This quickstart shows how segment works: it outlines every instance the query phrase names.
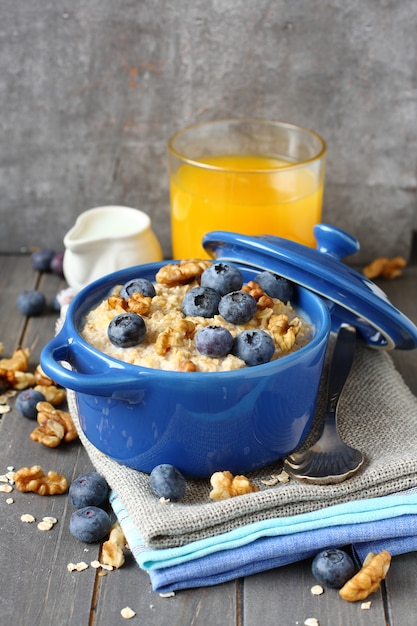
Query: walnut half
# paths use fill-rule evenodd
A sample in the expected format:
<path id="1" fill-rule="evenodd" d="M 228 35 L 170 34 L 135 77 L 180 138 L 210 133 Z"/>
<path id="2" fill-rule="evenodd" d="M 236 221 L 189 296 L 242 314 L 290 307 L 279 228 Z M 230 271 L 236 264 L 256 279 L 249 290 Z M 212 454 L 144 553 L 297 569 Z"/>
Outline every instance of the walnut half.
<path id="1" fill-rule="evenodd" d="M 214 473 L 211 477 L 210 482 L 213 490 L 210 493 L 210 499 L 215 500 L 222 500 L 249 493 L 259 491 L 259 488 L 255 485 L 246 477 L 242 475 L 234 476 L 228 471 L 220 471 Z"/>
<path id="2" fill-rule="evenodd" d="M 391 556 L 389 552 L 385 550 L 377 554 L 370 553 L 366 558 L 360 571 L 349 580 L 345 584 L 339 591 L 340 596 L 346 601 L 353 602 L 366 599 L 369 595 L 377 590 L 387 574 L 391 563 Z"/>
<path id="3" fill-rule="evenodd" d="M 35 465 L 31 467 L 24 467 L 15 472 L 14 476 L 15 486 L 18 491 L 23 492 L 34 492 L 40 495 L 50 495 L 63 494 L 68 490 L 69 484 L 66 478 L 62 475 L 54 471 L 50 471 L 45 475 L 41 466 Z"/>

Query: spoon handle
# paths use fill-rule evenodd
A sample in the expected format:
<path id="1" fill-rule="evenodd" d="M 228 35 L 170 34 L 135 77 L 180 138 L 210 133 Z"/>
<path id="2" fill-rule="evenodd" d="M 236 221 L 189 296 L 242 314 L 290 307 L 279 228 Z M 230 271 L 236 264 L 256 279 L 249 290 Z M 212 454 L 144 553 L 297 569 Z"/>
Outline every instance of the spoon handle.
<path id="1" fill-rule="evenodd" d="M 328 402 L 327 409 L 328 413 L 335 413 L 339 399 L 353 363 L 356 345 L 356 328 L 347 324 L 342 324 L 339 329 L 334 348 L 329 369 L 328 390 Z"/>

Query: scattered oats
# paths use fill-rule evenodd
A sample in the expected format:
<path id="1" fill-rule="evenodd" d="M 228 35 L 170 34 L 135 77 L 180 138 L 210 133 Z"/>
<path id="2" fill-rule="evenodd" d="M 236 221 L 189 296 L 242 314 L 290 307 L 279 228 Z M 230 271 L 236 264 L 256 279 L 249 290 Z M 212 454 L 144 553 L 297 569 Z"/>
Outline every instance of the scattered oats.
<path id="1" fill-rule="evenodd" d="M 0 475 L 0 482 L 7 483 L 8 481 L 8 479 L 6 475 L 4 474 L 2 475 Z"/>
<path id="2" fill-rule="evenodd" d="M 0 404 L 0 414 L 5 414 L 9 412 L 10 412 L 11 409 L 9 405 L 5 404 Z"/>
<path id="3" fill-rule="evenodd" d="M 7 398 L 6 394 L 1 394 L 0 397 L 0 405 L 4 405 L 7 404 L 8 400 L 8 396 Z"/>
<path id="4" fill-rule="evenodd" d="M 1 484 L 0 485 L 0 492 L 7 493 L 9 493 L 13 491 L 13 487 L 9 484 L 7 483 L 3 483 Z"/>
<path id="5" fill-rule="evenodd" d="M 311 589 L 311 593 L 314 595 L 322 595 L 324 592 L 324 590 L 322 586 L 318 585 L 314 585 Z"/>
<path id="6" fill-rule="evenodd" d="M 260 482 L 265 485 L 268 486 L 273 486 L 277 484 L 278 482 L 278 478 L 275 476 L 269 479 L 261 480 Z"/>
<path id="7" fill-rule="evenodd" d="M 22 514 L 20 519 L 22 520 L 20 521 L 27 523 L 31 523 L 35 522 L 35 518 L 33 515 L 29 514 Z"/>
<path id="8" fill-rule="evenodd" d="M 9 472 L 14 472 L 15 469 L 14 466 L 9 466 L 6 468 L 8 471 Z"/>
<path id="9" fill-rule="evenodd" d="M 170 591 L 172 592 L 159 593 L 159 596 L 162 598 L 168 598 L 176 596 L 174 591 Z"/>
<path id="10" fill-rule="evenodd" d="M 13 397 L 17 394 L 17 390 L 12 389 L 5 391 L 5 395 L 9 397 L 9 398 Z"/>
<path id="11" fill-rule="evenodd" d="M 120 611 L 121 615 L 124 619 L 129 619 L 133 618 L 136 614 L 130 607 L 125 607 Z"/>
<path id="12" fill-rule="evenodd" d="M 284 470 L 283 470 L 279 473 L 281 474 L 272 475 L 272 477 L 277 479 L 279 483 L 288 483 L 290 480 L 290 475 Z"/>
<path id="13" fill-rule="evenodd" d="M 304 626 L 319 626 L 319 623 L 317 619 L 315 618 L 307 618 L 304 622 Z"/>
<path id="14" fill-rule="evenodd" d="M 99 561 L 97 560 L 95 560 L 90 563 L 90 564 L 92 568 L 97 569 L 101 567 L 101 565 Z"/>
<path id="15" fill-rule="evenodd" d="M 76 570 L 80 572 L 86 570 L 88 568 L 88 564 L 85 562 L 82 561 L 76 564 Z"/>
<path id="16" fill-rule="evenodd" d="M 58 520 L 54 517 L 50 516 L 46 516 L 41 519 L 45 522 L 54 525 L 56 524 Z"/>
<path id="17" fill-rule="evenodd" d="M 14 483 L 14 479 L 15 473 L 13 469 L 11 471 L 8 467 L 8 471 L 5 476 L 11 484 Z"/>
<path id="18" fill-rule="evenodd" d="M 106 571 L 100 570 L 98 574 L 99 577 L 103 577 L 108 575 L 108 572 Z"/>
<path id="19" fill-rule="evenodd" d="M 161 497 L 159 500 L 159 502 L 163 504 L 167 504 L 170 503 L 170 499 L 168 498 Z"/>
<path id="20" fill-rule="evenodd" d="M 109 565 L 104 563 L 100 563 L 100 564 L 102 568 L 103 569 L 108 571 L 112 571 L 114 569 L 112 565 Z"/>
<path id="21" fill-rule="evenodd" d="M 48 531 L 52 529 L 54 524 L 52 524 L 51 522 L 43 521 L 42 521 L 37 524 L 37 528 L 42 531 Z"/>
<path id="22" fill-rule="evenodd" d="M 149 607 L 150 609 L 154 609 L 156 607 L 152 604 L 150 604 Z"/>
<path id="23" fill-rule="evenodd" d="M 11 504 L 14 503 L 14 499 L 12 498 L 7 498 L 6 501 L 7 504 Z"/>
<path id="24" fill-rule="evenodd" d="M 83 571 L 88 568 L 88 564 L 84 562 L 80 562 L 75 564 L 73 563 L 69 563 L 67 566 L 68 571 L 73 572 L 71 571 L 76 571 L 80 572 Z"/>
<path id="25" fill-rule="evenodd" d="M 361 603 L 361 609 L 364 610 L 369 610 L 371 607 L 372 602 L 370 601 L 365 602 Z"/>

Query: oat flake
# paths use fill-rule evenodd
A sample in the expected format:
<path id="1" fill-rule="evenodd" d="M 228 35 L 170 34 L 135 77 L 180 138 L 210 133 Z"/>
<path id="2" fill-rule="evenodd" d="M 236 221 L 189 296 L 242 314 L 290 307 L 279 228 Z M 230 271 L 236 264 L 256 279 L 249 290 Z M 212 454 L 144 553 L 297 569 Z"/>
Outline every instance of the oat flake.
<path id="1" fill-rule="evenodd" d="M 121 616 L 125 619 L 129 619 L 133 618 L 136 614 L 130 607 L 126 607 L 120 610 Z"/>
<path id="2" fill-rule="evenodd" d="M 35 522 L 35 517 L 30 514 L 22 514 L 20 519 L 22 520 L 20 521 L 27 523 L 31 523 Z"/>

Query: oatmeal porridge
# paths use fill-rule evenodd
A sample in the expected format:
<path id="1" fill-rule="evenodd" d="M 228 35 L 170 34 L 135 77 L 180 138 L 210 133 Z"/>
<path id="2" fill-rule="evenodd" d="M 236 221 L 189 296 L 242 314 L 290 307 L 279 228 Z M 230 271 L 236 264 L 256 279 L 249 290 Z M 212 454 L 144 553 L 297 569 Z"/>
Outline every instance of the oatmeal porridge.
<path id="1" fill-rule="evenodd" d="M 272 297 L 255 282 L 244 283 L 237 289 L 225 293 L 204 285 L 203 273 L 213 262 L 200 260 L 196 269 L 196 261 L 187 260 L 177 264 L 163 266 L 156 276 L 150 287 L 129 293 L 126 285 L 116 285 L 109 296 L 87 314 L 82 332 L 83 338 L 98 350 L 117 359 L 131 364 L 171 371 L 196 371 L 203 372 L 236 370 L 251 364 L 236 347 L 238 340 L 243 338 L 251 343 L 256 333 L 265 341 L 270 351 L 264 361 L 275 360 L 299 349 L 308 343 L 312 335 L 312 326 L 295 312 L 290 301 L 284 302 L 276 297 Z M 136 345 L 121 345 L 113 340 L 108 328 L 121 317 L 140 319 L 143 330 Z M 230 346 L 225 354 L 219 355 L 219 351 L 203 348 L 207 344 L 196 340 L 202 329 L 210 329 L 205 333 L 213 336 L 213 329 L 227 329 L 219 334 L 230 338 Z M 249 309 L 248 315 L 238 316 L 240 304 Z M 208 294 L 213 299 L 214 309 L 206 308 Z M 189 263 L 193 263 L 192 270 L 186 271 Z M 201 305 L 205 307 L 203 314 L 199 314 Z M 225 264 L 213 263 L 224 268 Z"/>

